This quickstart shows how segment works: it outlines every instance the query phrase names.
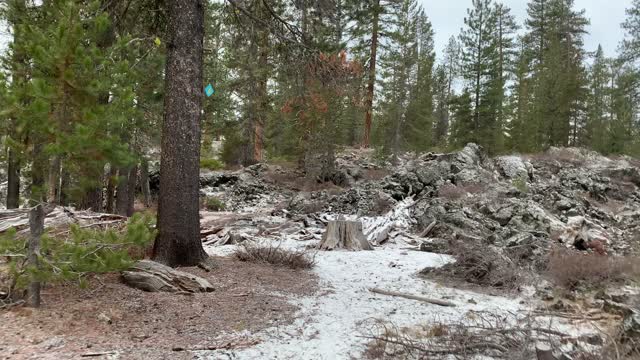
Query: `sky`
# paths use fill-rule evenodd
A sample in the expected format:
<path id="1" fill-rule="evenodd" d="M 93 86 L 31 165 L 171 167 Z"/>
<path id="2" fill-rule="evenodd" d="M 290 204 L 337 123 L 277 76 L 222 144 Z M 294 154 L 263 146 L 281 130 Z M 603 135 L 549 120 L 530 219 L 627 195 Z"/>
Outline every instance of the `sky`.
<path id="1" fill-rule="evenodd" d="M 625 20 L 625 9 L 631 6 L 632 0 L 575 0 L 576 9 L 586 9 L 586 15 L 592 21 L 588 29 L 589 33 L 585 38 L 585 46 L 587 51 L 595 51 L 600 43 L 607 56 L 615 56 L 617 48 L 625 33 L 619 25 Z M 419 0 L 431 21 L 435 31 L 435 42 L 437 53 L 441 54 L 449 38 L 458 35 L 463 24 L 467 8 L 471 6 L 472 0 Z M 501 2 L 510 7 L 518 22 L 522 26 L 526 18 L 527 0 L 502 0 Z"/>

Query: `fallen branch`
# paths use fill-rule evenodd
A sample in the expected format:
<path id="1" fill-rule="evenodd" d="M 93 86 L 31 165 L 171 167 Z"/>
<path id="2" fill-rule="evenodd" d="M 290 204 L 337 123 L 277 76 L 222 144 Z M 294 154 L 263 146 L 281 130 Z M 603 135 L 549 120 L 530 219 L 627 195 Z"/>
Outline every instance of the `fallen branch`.
<path id="1" fill-rule="evenodd" d="M 19 301 L 4 304 L 0 305 L 0 310 L 9 309 L 13 307 L 19 306 L 24 304 L 26 302 L 23 300 L 17 300 Z"/>
<path id="2" fill-rule="evenodd" d="M 172 351 L 176 352 L 191 351 L 206 351 L 225 350 L 243 347 L 247 347 L 259 344 L 261 341 L 254 339 L 248 339 L 246 340 L 238 340 L 222 342 L 218 344 L 214 345 L 193 347 L 188 348 L 179 346 L 173 347 Z"/>
<path id="3" fill-rule="evenodd" d="M 108 355 L 114 355 L 118 353 L 115 351 L 106 351 L 104 352 L 97 352 L 81 354 L 80 356 L 83 357 L 98 357 Z"/>
<path id="4" fill-rule="evenodd" d="M 428 298 L 420 296 L 409 294 L 403 293 L 384 290 L 376 288 L 370 288 L 369 291 L 379 294 L 390 296 L 402 297 L 403 298 L 420 301 L 429 303 L 441 306 L 452 307 L 457 307 L 454 303 L 441 300 Z"/>
<path id="5" fill-rule="evenodd" d="M 211 229 L 202 231 L 200 232 L 200 236 L 201 238 L 205 238 L 211 235 L 217 234 L 225 228 L 223 227 L 216 227 Z"/>
<path id="6" fill-rule="evenodd" d="M 430 223 L 427 227 L 419 236 L 423 238 L 428 236 L 434 228 L 436 226 L 437 222 L 435 219 L 434 221 Z"/>

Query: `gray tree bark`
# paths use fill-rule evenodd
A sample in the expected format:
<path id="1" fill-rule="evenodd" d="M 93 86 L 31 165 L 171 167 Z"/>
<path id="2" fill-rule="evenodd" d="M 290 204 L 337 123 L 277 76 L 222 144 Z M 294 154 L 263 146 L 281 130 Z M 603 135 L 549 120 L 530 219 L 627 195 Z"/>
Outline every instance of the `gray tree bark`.
<path id="1" fill-rule="evenodd" d="M 327 224 L 327 228 L 319 245 L 319 249 L 326 250 L 342 249 L 353 250 L 373 250 L 373 248 L 364 235 L 361 222 L 357 221 L 335 220 L 337 221 L 331 221 Z"/>
<path id="2" fill-rule="evenodd" d="M 42 205 L 38 205 L 30 211 L 29 215 L 30 235 L 28 243 L 28 266 L 35 268 L 39 268 L 38 256 L 40 252 L 40 240 L 44 230 L 44 219 L 45 215 Z M 27 304 L 32 307 L 39 307 L 41 302 L 40 293 L 41 283 L 36 280 L 32 280 L 29 284 L 27 291 Z"/>
<path id="3" fill-rule="evenodd" d="M 129 200 L 129 168 L 125 167 L 121 167 L 118 171 L 118 176 L 116 198 L 116 213 L 123 216 L 127 215 Z"/>
<path id="4" fill-rule="evenodd" d="M 203 0 L 169 0 L 168 5 L 168 33 L 165 87 L 164 118 L 162 133 L 160 179 L 160 194 L 158 204 L 158 235 L 154 245 L 153 260 L 170 266 L 192 266 L 203 262 L 207 257 L 200 238 L 199 199 L 199 165 L 201 132 L 200 127 L 203 91 L 203 59 L 204 9 Z"/>

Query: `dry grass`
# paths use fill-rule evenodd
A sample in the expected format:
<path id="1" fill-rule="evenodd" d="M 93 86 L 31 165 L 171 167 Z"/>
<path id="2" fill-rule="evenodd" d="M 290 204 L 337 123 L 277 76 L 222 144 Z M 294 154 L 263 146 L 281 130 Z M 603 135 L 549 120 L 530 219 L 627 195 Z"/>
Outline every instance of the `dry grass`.
<path id="1" fill-rule="evenodd" d="M 455 258 L 455 262 L 436 269 L 427 269 L 423 270 L 423 274 L 427 275 L 431 274 L 437 277 L 451 278 L 471 284 L 496 288 L 507 289 L 515 289 L 524 283 L 524 277 L 519 268 L 510 258 L 503 254 L 497 249 L 486 245 L 458 242 L 452 244 L 449 250 L 451 255 Z"/>
<path id="2" fill-rule="evenodd" d="M 310 202 L 303 204 L 301 211 L 302 213 L 307 215 L 321 212 L 324 208 L 324 204 L 318 201 L 312 201 L 314 202 Z"/>
<path id="3" fill-rule="evenodd" d="M 599 287 L 614 282 L 619 282 L 632 279 L 640 279 L 640 259 L 636 257 L 606 256 L 593 253 L 588 253 L 562 248 L 555 248 L 550 252 L 548 261 L 547 274 L 550 279 L 557 285 L 568 289 L 572 289 L 581 284 L 589 286 L 594 286 Z"/>
<path id="4" fill-rule="evenodd" d="M 293 269 L 312 269 L 315 265 L 315 259 L 308 252 L 301 250 L 293 250 L 283 249 L 278 246 L 268 245 L 261 245 L 249 243 L 242 245 L 234 254 L 235 258 L 244 262 L 263 263 L 267 263 L 275 266 Z"/>

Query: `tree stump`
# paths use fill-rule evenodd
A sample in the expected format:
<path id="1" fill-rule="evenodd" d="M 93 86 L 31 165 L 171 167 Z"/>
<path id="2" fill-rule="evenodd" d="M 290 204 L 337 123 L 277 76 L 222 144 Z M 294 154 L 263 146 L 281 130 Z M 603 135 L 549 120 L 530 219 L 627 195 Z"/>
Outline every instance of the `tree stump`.
<path id="1" fill-rule="evenodd" d="M 324 250 L 344 249 L 351 250 L 373 250 L 372 246 L 367 240 L 363 233 L 361 222 L 357 221 L 335 220 L 328 223 L 327 228 L 319 245 L 319 249 Z"/>
<path id="2" fill-rule="evenodd" d="M 122 276 L 125 283 L 132 287 L 146 291 L 153 292 L 187 292 L 191 293 L 200 292 L 210 292 L 214 290 L 213 286 L 206 280 L 200 277 L 185 272 L 179 271 L 165 265 L 148 260 L 142 260 L 137 263 L 128 270 L 122 272 Z"/>

